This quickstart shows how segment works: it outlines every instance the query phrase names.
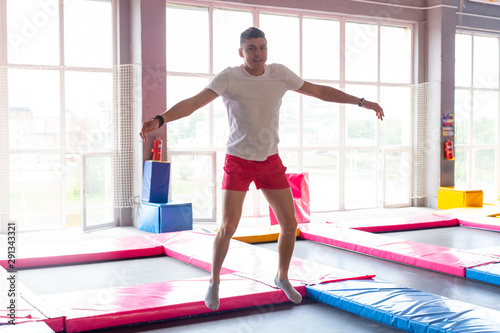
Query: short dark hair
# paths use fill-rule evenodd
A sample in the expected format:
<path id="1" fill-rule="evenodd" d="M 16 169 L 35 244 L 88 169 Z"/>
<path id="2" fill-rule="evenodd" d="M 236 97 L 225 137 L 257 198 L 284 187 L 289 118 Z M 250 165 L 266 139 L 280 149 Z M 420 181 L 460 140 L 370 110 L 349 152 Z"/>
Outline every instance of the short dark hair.
<path id="1" fill-rule="evenodd" d="M 263 38 L 267 40 L 263 31 L 255 27 L 250 27 L 241 33 L 240 38 L 240 47 L 244 47 L 243 46 L 247 40 L 254 38 Z"/>

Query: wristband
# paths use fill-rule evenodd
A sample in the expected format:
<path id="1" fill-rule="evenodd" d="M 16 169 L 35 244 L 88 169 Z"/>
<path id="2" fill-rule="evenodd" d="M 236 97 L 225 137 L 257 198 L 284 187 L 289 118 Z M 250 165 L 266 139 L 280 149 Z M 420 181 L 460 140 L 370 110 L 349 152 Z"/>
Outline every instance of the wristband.
<path id="1" fill-rule="evenodd" d="M 158 119 L 159 123 L 159 124 L 158 128 L 162 127 L 164 123 L 164 119 L 161 115 L 157 115 L 152 118 L 154 119 Z"/>
<path id="2" fill-rule="evenodd" d="M 364 102 L 365 102 L 365 98 L 361 98 L 358 104 L 359 107 L 362 107 Z"/>

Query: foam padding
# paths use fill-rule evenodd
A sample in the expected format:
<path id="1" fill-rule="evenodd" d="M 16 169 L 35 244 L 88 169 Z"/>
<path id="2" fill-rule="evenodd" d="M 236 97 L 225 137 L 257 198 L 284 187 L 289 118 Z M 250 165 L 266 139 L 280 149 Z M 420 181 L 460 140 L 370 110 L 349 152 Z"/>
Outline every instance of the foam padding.
<path id="1" fill-rule="evenodd" d="M 28 244 L 19 247 L 16 260 L 16 268 L 21 268 L 52 265 L 60 265 L 74 263 L 131 258 L 153 256 L 163 254 L 163 247 L 157 244 L 149 242 L 146 237 L 137 236 L 128 238 L 114 239 L 91 240 L 60 243 Z M 7 267 L 8 261 L 5 257 L 0 260 L 1 267 Z"/>
<path id="2" fill-rule="evenodd" d="M 26 286 L 19 281 L 19 275 L 8 272 L 4 269 L 0 268 L 0 298 L 0 304 L 5 305 L 0 308 L 0 314 L 1 322 L 7 322 L 12 319 L 10 316 L 10 309 L 6 308 L 10 301 L 9 292 L 16 292 L 15 298 L 16 302 L 15 321 L 16 326 L 25 329 L 24 331 L 20 329 L 16 332 L 39 332 L 36 330 L 31 330 L 30 327 L 46 327 L 42 325 L 32 325 L 33 323 L 40 322 L 46 324 L 50 329 L 49 333 L 53 331 L 60 332 L 64 330 L 64 317 L 62 313 L 49 305 L 39 301 L 38 296 L 32 294 Z M 11 289 L 9 278 L 14 274 L 17 286 Z"/>
<path id="3" fill-rule="evenodd" d="M 154 161 L 149 160 L 144 162 L 143 178 L 142 201 L 154 203 L 164 203 L 168 202 L 168 195 L 170 175 L 170 162 Z"/>
<path id="4" fill-rule="evenodd" d="M 483 248 L 471 250 L 471 252 L 485 254 L 497 257 L 500 257 L 500 246 L 497 246 L 493 247 Z"/>
<path id="5" fill-rule="evenodd" d="M 302 238 L 345 249 L 385 259 L 428 269 L 454 275 L 465 277 L 465 268 L 478 266 L 490 263 L 499 262 L 498 258 L 482 254 L 433 245 L 404 240 L 392 237 L 345 228 L 337 228 L 322 224 L 300 225 Z"/>
<path id="6" fill-rule="evenodd" d="M 232 238 L 236 240 L 241 241 L 247 243 L 251 243 L 274 242 L 278 240 L 280 231 L 280 225 L 273 225 L 271 226 L 265 226 L 253 227 L 241 228 L 237 229 L 237 230 Z M 300 235 L 300 229 L 297 228 L 296 232 L 296 236 L 299 237 Z"/>
<path id="7" fill-rule="evenodd" d="M 171 202 L 167 203 L 153 203 L 143 202 L 141 206 L 139 220 L 139 230 L 154 233 L 158 233 L 178 231 L 189 230 L 193 230 L 193 221 L 192 204 L 190 203 Z"/>
<path id="8" fill-rule="evenodd" d="M 438 205 L 437 205 L 439 209 L 446 209 L 460 207 L 483 207 L 483 194 L 482 190 L 466 189 L 462 189 L 450 187 L 440 187 L 438 191 Z"/>
<path id="9" fill-rule="evenodd" d="M 431 215 L 423 215 L 421 216 L 395 217 L 372 219 L 355 220 L 343 221 L 327 222 L 328 224 L 333 226 L 342 227 L 364 231 L 371 232 L 384 232 L 405 230 L 409 230 L 440 227 L 457 226 L 459 221 L 454 217 Z"/>
<path id="10" fill-rule="evenodd" d="M 464 226 L 474 228 L 493 231 L 500 231 L 500 219 L 495 217 L 482 217 L 462 216 L 457 216 L 458 219 L 461 226 Z"/>
<path id="11" fill-rule="evenodd" d="M 495 263 L 476 267 L 467 269 L 466 274 L 467 278 L 489 283 L 491 284 L 500 285 L 500 263 Z"/>
<path id="12" fill-rule="evenodd" d="M 55 331 L 50 328 L 46 323 L 42 322 L 32 322 L 28 323 L 24 323 L 20 325 L 13 325 L 1 327 L 1 332 L 4 333 L 54 333 Z"/>
<path id="13" fill-rule="evenodd" d="M 239 272 L 237 273 L 249 278 L 269 285 L 274 286 L 273 278 L 278 266 L 278 252 L 272 251 L 231 239 L 229 251 L 225 259 L 221 273 L 225 274 Z M 165 249 L 165 254 L 169 256 L 203 269 L 211 271 L 212 250 L 207 250 L 212 248 L 215 236 L 191 231 L 161 234 L 146 236 L 151 240 L 164 245 Z M 292 258 L 290 266 L 289 279 L 293 286 L 299 286 L 329 281 L 374 277 L 371 275 L 357 274 L 321 264 L 317 262 Z"/>
<path id="14" fill-rule="evenodd" d="M 193 279 L 177 281 L 170 281 L 132 286 L 80 291 L 68 293 L 47 295 L 42 296 L 48 301 L 59 306 L 66 316 L 66 332 L 75 332 L 170 319 L 203 314 L 212 312 L 204 305 L 204 298 L 208 283 L 208 277 L 203 279 Z M 280 290 L 249 279 L 234 275 L 222 275 L 221 279 L 219 311 L 225 311 L 275 303 L 289 302 L 287 296 Z M 305 287 L 301 286 L 301 293 L 305 295 Z"/>
<path id="15" fill-rule="evenodd" d="M 306 295 L 311 298 L 355 314 L 402 330 L 407 332 L 424 333 L 452 332 L 457 333 L 485 333 L 500 332 L 500 312 L 417 290 L 399 286 L 385 282 L 370 280 L 353 280 L 310 286 L 306 286 Z"/>

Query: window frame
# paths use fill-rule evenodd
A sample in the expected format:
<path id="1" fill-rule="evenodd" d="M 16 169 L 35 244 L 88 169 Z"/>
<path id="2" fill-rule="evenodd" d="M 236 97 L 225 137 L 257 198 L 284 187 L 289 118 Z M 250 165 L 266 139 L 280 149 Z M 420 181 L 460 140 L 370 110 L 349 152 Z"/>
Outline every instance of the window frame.
<path id="1" fill-rule="evenodd" d="M 117 0 L 108 0 L 111 6 L 111 15 L 110 20 L 112 36 L 112 43 L 111 66 L 107 68 L 65 66 L 64 15 L 65 1 L 58 1 L 58 13 L 57 17 L 59 28 L 59 64 L 53 65 L 19 64 L 8 61 L 7 6 L 7 0 L 0 0 L 0 87 L 0 95 L 8 96 L 8 69 L 13 68 L 20 68 L 28 70 L 42 69 L 46 71 L 58 71 L 60 84 L 59 93 L 61 94 L 59 116 L 60 125 L 59 132 L 59 147 L 44 149 L 43 154 L 59 155 L 61 167 L 65 169 L 65 155 L 72 153 L 66 146 L 66 137 L 67 131 L 65 111 L 65 94 L 66 88 L 64 84 L 65 72 L 86 72 L 90 69 L 100 73 L 113 73 L 114 69 L 118 62 L 118 53 L 117 49 L 118 43 Z M 10 148 L 9 143 L 9 115 L 8 110 L 9 102 L 7 97 L 0 102 L 0 118 L 5 118 L 5 131 L 0 136 L 5 136 L 6 140 L 1 139 L 0 154 L 6 157 L 0 164 L 0 192 L 1 203 L 0 212 L 5 213 L 0 215 L 0 233 L 10 218 L 11 213 L 9 200 L 10 194 L 9 173 L 10 163 L 9 158 L 10 154 L 27 154 L 40 153 L 38 149 Z M 66 196 L 66 184 L 65 172 L 61 172 L 60 183 L 60 215 L 59 228 L 65 228 Z M 114 222 L 88 228 L 85 227 L 85 221 L 82 221 L 81 227 L 85 230 L 90 230 L 117 224 L 116 215 L 120 213 L 114 209 Z M 112 154 L 113 148 L 99 151 L 103 154 Z M 41 228 L 28 229 L 29 231 L 48 230 L 42 226 Z M 82 207 L 82 216 L 85 216 L 85 207 Z M 117 119 L 115 114 L 112 119 Z M 113 89 L 120 89 L 118 86 Z"/>
<path id="2" fill-rule="evenodd" d="M 415 49 L 415 22 L 404 22 L 387 19 L 372 19 L 353 16 L 347 16 L 331 13 L 265 6 L 256 6 L 228 3 L 186 0 L 166 1 L 166 7 L 170 4 L 184 5 L 208 8 L 209 22 L 210 56 L 213 60 L 213 21 L 212 17 L 214 8 L 252 11 L 254 26 L 259 27 L 260 19 L 260 14 L 295 16 L 299 18 L 299 64 L 300 70 L 297 74 L 302 77 L 303 67 L 303 46 L 302 23 L 304 18 L 311 19 L 337 20 L 340 24 L 340 45 L 339 49 L 340 57 L 340 78 L 333 80 L 316 80 L 308 78 L 311 82 L 334 85 L 342 89 L 351 84 L 376 86 L 377 92 L 377 103 L 380 99 L 381 86 L 394 87 L 410 85 L 414 83 L 415 77 L 414 55 Z M 378 54 L 377 65 L 377 82 L 351 81 L 345 81 L 345 31 L 346 22 L 365 23 L 377 25 L 377 50 Z M 408 83 L 393 83 L 380 81 L 381 60 L 380 56 L 381 26 L 401 27 L 410 29 L 411 46 L 410 77 Z M 302 152 L 320 149 L 338 154 L 339 158 L 338 164 L 339 168 L 338 177 L 338 197 L 340 201 L 339 207 L 327 211 L 341 211 L 346 210 L 345 203 L 345 151 L 357 147 L 347 147 L 345 141 L 345 135 L 340 135 L 339 145 L 334 147 L 289 147 L 280 145 L 280 151 L 297 151 L 299 155 L 298 162 L 298 169 L 302 171 Z M 394 151 L 395 147 L 389 146 L 384 148 L 380 143 L 380 126 L 377 121 L 376 134 L 377 144 L 371 148 L 363 147 L 364 150 L 369 149 L 375 152 L 377 162 L 375 166 L 376 170 L 377 193 L 383 192 L 385 188 L 385 179 L 379 180 L 385 177 L 384 166 L 385 154 Z M 385 193 L 377 194 L 377 206 L 382 202 L 382 207 L 402 207 L 411 206 L 411 193 L 407 200 L 398 204 L 390 204 L 385 202 Z M 260 200 L 263 200 L 262 195 L 257 195 L 251 191 L 250 195 L 254 197 L 254 217 L 265 216 L 269 213 L 260 209 Z M 299 136 L 302 136 L 304 118 L 303 111 L 303 96 L 299 94 Z M 168 151 L 173 153 L 188 152 L 192 150 L 200 150 L 199 148 L 193 149 L 186 147 L 169 147 Z M 345 105 L 340 105 L 339 112 L 340 126 L 345 126 Z M 210 61 L 210 73 L 192 73 L 198 76 L 213 78 L 217 73 L 213 73 L 213 61 Z M 224 149 L 213 146 L 213 139 L 211 134 L 210 145 L 206 149 L 221 153 Z M 404 145 L 402 152 L 411 154 L 411 142 L 410 146 Z M 188 73 L 180 73 L 170 72 L 167 67 L 167 75 L 191 75 Z M 210 106 L 210 119 L 213 119 L 213 102 Z M 410 121 L 412 128 L 414 122 L 411 118 Z M 217 188 L 220 184 L 212 184 Z M 322 210 L 313 212 L 325 212 Z M 412 132 L 411 137 L 413 137 L 413 127 Z"/>

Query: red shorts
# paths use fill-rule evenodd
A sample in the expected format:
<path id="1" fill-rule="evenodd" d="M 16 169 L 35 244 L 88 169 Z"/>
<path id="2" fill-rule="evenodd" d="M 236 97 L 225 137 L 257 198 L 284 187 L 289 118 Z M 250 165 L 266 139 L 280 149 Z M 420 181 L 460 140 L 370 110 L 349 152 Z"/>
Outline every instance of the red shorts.
<path id="1" fill-rule="evenodd" d="M 258 189 L 283 189 L 290 187 L 284 171 L 288 170 L 283 164 L 278 154 L 270 156 L 264 161 L 255 161 L 247 160 L 234 156 L 226 154 L 224 169 L 224 175 L 222 185 L 222 190 L 248 191 L 250 183 L 253 181 Z"/>

